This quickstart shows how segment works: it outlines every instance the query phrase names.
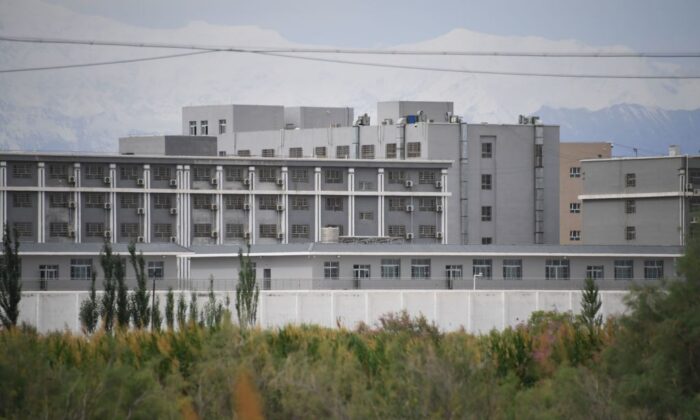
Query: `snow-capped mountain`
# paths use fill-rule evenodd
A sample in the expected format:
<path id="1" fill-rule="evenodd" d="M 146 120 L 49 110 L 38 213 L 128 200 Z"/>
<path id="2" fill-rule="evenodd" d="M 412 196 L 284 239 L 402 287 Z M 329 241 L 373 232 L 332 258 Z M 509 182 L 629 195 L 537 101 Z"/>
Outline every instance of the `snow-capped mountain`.
<path id="1" fill-rule="evenodd" d="M 627 143 L 666 144 L 672 116 L 686 111 L 661 111 L 665 109 L 689 110 L 700 108 L 700 81 L 651 81 L 531 78 L 491 76 L 462 73 L 408 70 L 315 62 L 251 54 L 217 53 L 166 60 L 87 68 L 0 74 L 0 149 L 115 151 L 117 138 L 128 134 L 179 133 L 182 105 L 237 103 L 354 107 L 355 113 L 375 115 L 377 100 L 442 100 L 455 102 L 455 112 L 472 122 L 513 123 L 520 114 L 540 113 L 547 123 L 562 124 L 562 138 L 611 139 L 627 134 L 630 127 L 649 127 Z M 217 45 L 299 47 L 273 31 L 251 26 L 223 26 L 196 21 L 177 29 L 151 29 L 131 26 L 101 17 L 82 15 L 38 0 L 0 0 L 0 35 Z M 354 56 L 343 59 L 448 68 L 577 73 L 672 73 L 680 70 L 675 63 L 645 59 L 626 60 L 542 59 L 490 57 Z M 11 43 L 0 41 L 0 69 L 80 63 L 172 54 L 174 50 Z M 574 40 L 552 40 L 535 37 L 504 37 L 458 29 L 424 42 L 392 48 L 444 50 L 525 51 L 569 51 L 630 50 L 623 46 L 590 46 Z M 601 134 L 579 126 L 586 122 L 585 113 L 611 122 L 599 125 Z M 666 115 L 644 125 L 634 122 L 635 114 Z M 621 103 L 637 104 L 623 112 L 616 111 Z M 689 111 L 690 119 L 697 128 L 697 111 Z M 691 131 L 693 124 L 682 125 Z"/>

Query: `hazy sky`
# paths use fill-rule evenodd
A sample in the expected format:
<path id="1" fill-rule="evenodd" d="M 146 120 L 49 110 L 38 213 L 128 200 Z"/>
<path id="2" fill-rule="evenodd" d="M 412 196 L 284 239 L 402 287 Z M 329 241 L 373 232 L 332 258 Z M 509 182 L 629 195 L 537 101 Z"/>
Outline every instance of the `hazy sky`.
<path id="1" fill-rule="evenodd" d="M 378 47 L 420 41 L 443 34 L 454 28 L 463 28 L 496 35 L 538 36 L 554 39 L 576 39 L 592 45 L 622 44 L 638 50 L 700 50 L 700 0 L 535 0 L 523 1 L 483 0 L 398 1 L 358 0 L 341 2 L 330 0 L 245 0 L 206 0 L 202 1 L 146 0 L 93 1 L 89 0 L 48 0 L 79 12 L 110 17 L 123 22 L 146 27 L 173 28 L 194 20 L 201 20 L 216 24 L 237 25 L 255 25 L 276 31 L 291 41 L 352 47 Z"/>

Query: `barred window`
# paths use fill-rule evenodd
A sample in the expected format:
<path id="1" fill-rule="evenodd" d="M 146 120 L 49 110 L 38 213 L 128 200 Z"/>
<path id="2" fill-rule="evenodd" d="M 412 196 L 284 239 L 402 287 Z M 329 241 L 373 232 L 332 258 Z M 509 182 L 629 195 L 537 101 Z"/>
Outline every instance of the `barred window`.
<path id="1" fill-rule="evenodd" d="M 406 207 L 406 199 L 401 197 L 391 197 L 388 199 L 389 207 L 389 211 L 405 211 Z"/>
<path id="2" fill-rule="evenodd" d="M 492 178 L 491 174 L 482 174 L 481 177 L 481 189 L 484 190 L 491 190 L 492 188 Z"/>
<path id="3" fill-rule="evenodd" d="M 291 171 L 291 178 L 292 182 L 297 182 L 308 183 L 309 181 L 308 169 L 306 168 L 292 168 Z"/>
<path id="4" fill-rule="evenodd" d="M 414 279 L 429 279 L 431 276 L 431 259 L 411 259 L 411 277 Z"/>
<path id="5" fill-rule="evenodd" d="M 289 157 L 292 158 L 302 158 L 303 156 L 303 148 L 299 147 L 291 147 L 293 148 L 289 148 Z"/>
<path id="6" fill-rule="evenodd" d="M 579 230 L 570 230 L 570 240 L 573 241 L 580 241 L 581 239 L 581 231 Z"/>
<path id="7" fill-rule="evenodd" d="M 588 265 L 586 269 L 586 277 L 595 280 L 600 279 L 604 279 L 604 266 L 600 265 Z"/>
<path id="8" fill-rule="evenodd" d="M 276 182 L 277 177 L 277 173 L 276 168 L 272 167 L 261 167 L 258 171 L 258 180 L 263 183 L 272 183 Z"/>
<path id="9" fill-rule="evenodd" d="M 261 195 L 258 200 L 259 202 L 259 209 L 262 210 L 276 210 L 277 200 L 276 196 L 270 195 Z"/>
<path id="10" fill-rule="evenodd" d="M 291 201 L 291 205 L 293 210 L 309 210 L 309 206 L 308 197 L 304 197 L 295 196 L 291 197 L 290 196 Z"/>
<path id="11" fill-rule="evenodd" d="M 84 169 L 85 178 L 89 180 L 99 179 L 103 179 L 104 177 L 105 170 L 104 166 L 98 165 L 86 165 Z"/>
<path id="12" fill-rule="evenodd" d="M 405 237 L 406 235 L 406 226 L 404 225 L 388 225 L 388 236 L 391 237 Z"/>
<path id="13" fill-rule="evenodd" d="M 210 181 L 211 177 L 211 168 L 207 167 L 197 166 L 195 166 L 192 171 L 193 173 L 193 181 Z"/>
<path id="14" fill-rule="evenodd" d="M 209 223 L 197 223 L 193 225 L 194 229 L 194 237 L 210 237 L 211 235 L 212 229 L 212 225 Z"/>
<path id="15" fill-rule="evenodd" d="M 359 212 L 359 220 L 364 221 L 370 221 L 374 220 L 374 213 L 370 211 L 366 211 L 368 212 Z"/>
<path id="16" fill-rule="evenodd" d="M 579 214 L 581 211 L 581 203 L 575 202 L 573 202 L 569 204 L 569 212 L 573 214 Z"/>
<path id="17" fill-rule="evenodd" d="M 86 226 L 86 236 L 89 237 L 102 237 L 104 234 L 104 223 L 101 223 L 87 222 L 85 226 Z"/>
<path id="18" fill-rule="evenodd" d="M 18 237 L 31 237 L 32 235 L 33 229 L 32 222 L 14 222 L 13 225 L 13 229 Z"/>
<path id="19" fill-rule="evenodd" d="M 350 146 L 346 145 L 339 145 L 341 146 L 336 146 L 336 158 L 341 159 L 346 159 L 350 158 Z"/>
<path id="20" fill-rule="evenodd" d="M 419 184 L 435 184 L 435 183 L 437 179 L 437 175 L 436 171 L 431 171 L 425 170 L 423 171 L 419 171 Z"/>
<path id="21" fill-rule="evenodd" d="M 400 259 L 381 259 L 381 266 L 380 270 L 382 278 L 400 278 L 401 274 L 399 273 L 401 272 L 400 268 L 401 264 Z"/>
<path id="22" fill-rule="evenodd" d="M 120 196 L 120 207 L 123 209 L 133 208 L 137 208 L 139 203 L 139 199 L 138 194 L 134 193 L 121 193 Z"/>
<path id="23" fill-rule="evenodd" d="M 339 277 L 339 262 L 337 261 L 328 261 L 324 262 L 324 278 L 327 279 L 338 279 Z"/>
<path id="24" fill-rule="evenodd" d="M 663 278 L 664 274 L 664 264 L 663 260 L 644 260 L 644 279 L 659 279 Z"/>
<path id="25" fill-rule="evenodd" d="M 262 157 L 270 158 L 275 156 L 275 149 L 262 149 Z"/>
<path id="26" fill-rule="evenodd" d="M 361 148 L 361 159 L 374 159 L 375 157 L 375 146 L 373 145 L 362 145 Z"/>
<path id="27" fill-rule="evenodd" d="M 435 238 L 436 234 L 436 226 L 434 225 L 419 225 L 419 237 L 422 238 Z"/>
<path id="28" fill-rule="evenodd" d="M 31 178 L 32 165 L 28 163 L 16 163 L 13 165 L 13 169 L 12 173 L 14 178 L 22 178 L 26 179 Z"/>
<path id="29" fill-rule="evenodd" d="M 419 205 L 419 210 L 422 211 L 436 211 L 436 198 L 432 197 L 422 197 L 418 199 Z"/>
<path id="30" fill-rule="evenodd" d="M 200 123 L 201 131 L 201 135 L 208 135 L 208 121 L 206 120 L 202 120 Z"/>
<path id="31" fill-rule="evenodd" d="M 340 169 L 336 169 L 334 168 L 332 169 L 326 169 L 324 170 L 324 174 L 325 182 L 329 184 L 339 184 L 343 182 L 343 175 Z"/>
<path id="32" fill-rule="evenodd" d="M 68 223 L 64 222 L 51 222 L 49 225 L 50 237 L 68 237 L 69 227 Z"/>
<path id="33" fill-rule="evenodd" d="M 570 167 L 569 176 L 572 178 L 580 178 L 581 176 L 581 168 L 579 167 Z"/>
<path id="34" fill-rule="evenodd" d="M 225 134 L 226 132 L 227 124 L 227 120 L 225 119 L 220 119 L 219 122 L 219 134 Z"/>
<path id="35" fill-rule="evenodd" d="M 389 159 L 393 159 L 397 158 L 397 147 L 396 143 L 387 143 L 385 146 L 385 150 L 386 158 Z"/>
<path id="36" fill-rule="evenodd" d="M 32 207 L 31 193 L 27 192 L 13 192 L 13 207 L 18 208 L 28 208 Z"/>
<path id="37" fill-rule="evenodd" d="M 309 238 L 309 225 L 307 224 L 296 224 L 292 225 L 292 230 L 291 234 L 292 238 Z"/>
<path id="38" fill-rule="evenodd" d="M 242 167 L 227 167 L 225 168 L 226 180 L 229 181 L 242 181 L 244 178 L 244 171 Z"/>
<path id="39" fill-rule="evenodd" d="M 224 201 L 226 209 L 233 209 L 240 210 L 244 208 L 245 201 L 245 197 L 242 195 L 228 195 L 224 197 Z"/>
<path id="40" fill-rule="evenodd" d="M 633 199 L 629 199 L 625 200 L 625 210 L 626 214 L 634 214 L 636 211 L 636 201 Z"/>
<path id="41" fill-rule="evenodd" d="M 153 179 L 156 180 L 163 181 L 167 181 L 171 179 L 172 178 L 171 169 L 170 167 L 166 166 L 154 166 L 152 169 Z"/>
<path id="42" fill-rule="evenodd" d="M 634 278 L 634 273 L 633 266 L 634 268 L 633 260 L 614 260 L 614 278 L 617 280 L 630 280 Z"/>
<path id="43" fill-rule="evenodd" d="M 627 226 L 625 229 L 625 239 L 629 241 L 631 240 L 635 240 L 636 238 L 636 227 L 634 226 Z"/>
<path id="44" fill-rule="evenodd" d="M 244 236 L 244 225 L 242 224 L 226 224 L 226 238 L 233 239 L 243 238 Z"/>
<path id="45" fill-rule="evenodd" d="M 104 193 L 85 193 L 85 208 L 103 208 L 105 201 Z"/>
<path id="46" fill-rule="evenodd" d="M 154 226 L 154 237 L 161 239 L 169 239 L 173 234 L 172 224 L 156 223 Z"/>
<path id="47" fill-rule="evenodd" d="M 136 166 L 131 165 L 133 166 L 121 166 L 120 169 L 120 179 L 123 180 L 135 180 L 139 178 L 139 168 Z"/>
<path id="48" fill-rule="evenodd" d="M 275 224 L 260 224 L 259 227 L 260 238 L 276 238 L 277 234 L 277 225 Z"/>
<path id="49" fill-rule="evenodd" d="M 407 158 L 417 158 L 421 157 L 421 143 L 417 142 L 409 142 L 406 144 L 407 150 Z"/>
<path id="50" fill-rule="evenodd" d="M 636 187 L 636 174 L 634 173 L 628 173 L 626 174 L 625 175 L 625 183 L 626 187 Z"/>
<path id="51" fill-rule="evenodd" d="M 194 209 L 209 209 L 211 205 L 211 200 L 212 196 L 208 195 L 197 194 L 192 196 L 193 200 L 193 205 Z"/>
<path id="52" fill-rule="evenodd" d="M 479 276 L 483 279 L 492 279 L 492 259 L 473 259 L 473 275 Z"/>
<path id="53" fill-rule="evenodd" d="M 325 210 L 330 211 L 342 211 L 343 209 L 343 201 L 342 197 L 326 197 L 325 202 Z"/>
<path id="54" fill-rule="evenodd" d="M 63 180 L 67 179 L 68 175 L 68 168 L 66 165 L 58 164 L 51 164 L 48 166 L 49 172 L 49 179 L 56 179 Z"/>
<path id="55" fill-rule="evenodd" d="M 123 238 L 135 238 L 140 235 L 139 223 L 120 223 L 120 236 Z"/>
<path id="56" fill-rule="evenodd" d="M 569 280 L 569 260 L 563 259 L 547 259 L 545 265 L 545 269 L 546 279 L 561 280 Z"/>
<path id="57" fill-rule="evenodd" d="M 147 261 L 147 275 L 149 279 L 155 279 L 159 280 L 164 278 L 164 261 Z"/>
<path id="58" fill-rule="evenodd" d="M 314 156 L 318 158 L 323 158 L 327 157 L 327 154 L 326 147 L 315 147 L 314 152 Z"/>
<path id="59" fill-rule="evenodd" d="M 77 259 L 71 259 L 70 274 L 71 272 L 71 280 L 90 280 L 92 276 L 92 259 L 75 258 Z"/>
<path id="60" fill-rule="evenodd" d="M 490 206 L 482 206 L 481 209 L 481 221 L 484 222 L 488 222 L 492 221 L 492 207 Z"/>
<path id="61" fill-rule="evenodd" d="M 189 135 L 196 136 L 197 134 L 197 125 L 196 121 L 189 121 Z"/>
<path id="62" fill-rule="evenodd" d="M 503 259 L 503 276 L 504 280 L 522 280 L 522 259 Z"/>
<path id="63" fill-rule="evenodd" d="M 401 170 L 389 170 L 388 173 L 388 183 L 391 184 L 402 184 L 406 181 L 406 176 L 405 171 Z"/>
<path id="64" fill-rule="evenodd" d="M 490 143 L 482 143 L 481 146 L 481 157 L 484 158 L 492 158 L 492 148 L 493 144 L 489 142 Z"/>
<path id="65" fill-rule="evenodd" d="M 168 194 L 155 194 L 153 195 L 154 199 L 154 208 L 159 209 L 168 209 L 172 207 L 171 198 L 172 197 Z"/>
<path id="66" fill-rule="evenodd" d="M 239 150 L 237 153 L 238 156 L 241 157 L 250 157 L 251 155 L 251 154 L 250 150 L 246 149 L 242 150 Z"/>

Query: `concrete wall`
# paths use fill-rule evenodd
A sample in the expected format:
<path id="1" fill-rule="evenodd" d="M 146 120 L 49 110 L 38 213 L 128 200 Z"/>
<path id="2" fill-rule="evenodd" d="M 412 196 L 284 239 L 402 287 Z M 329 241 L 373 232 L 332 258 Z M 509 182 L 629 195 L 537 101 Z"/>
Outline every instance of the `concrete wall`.
<path id="1" fill-rule="evenodd" d="M 354 113 L 353 108 L 347 107 L 284 107 L 285 124 L 287 128 L 323 128 L 341 126 L 351 126 L 353 123 L 353 117 Z"/>
<path id="2" fill-rule="evenodd" d="M 462 328 L 471 333 L 484 334 L 493 329 L 499 330 L 527 321 L 531 313 L 538 310 L 579 313 L 581 296 L 579 291 L 482 291 L 297 291 L 293 292 L 265 291 L 260 293 L 258 324 L 264 328 L 277 328 L 289 324 L 313 324 L 333 328 L 338 325 L 353 329 L 361 322 L 374 326 L 378 324 L 379 318 L 385 314 L 405 310 L 412 316 L 424 316 L 444 331 L 454 331 Z M 87 292 L 24 292 L 20 305 L 20 321 L 36 326 L 41 333 L 66 330 L 80 332 L 78 315 L 80 302 L 88 297 Z M 624 313 L 626 309 L 623 299 L 627 292 L 601 292 L 602 307 L 601 312 L 604 318 Z M 235 292 L 215 294 L 222 302 L 227 296 L 231 301 L 231 309 L 234 314 Z M 165 292 L 158 292 L 162 312 L 165 305 Z M 197 301 L 204 302 L 207 298 L 206 292 L 199 292 Z M 191 292 L 184 292 L 188 302 Z"/>
<path id="3" fill-rule="evenodd" d="M 453 102 L 410 101 L 388 101 L 386 102 L 378 102 L 377 107 L 378 124 L 380 124 L 386 119 L 391 119 L 394 124 L 400 118 L 409 115 L 417 115 L 419 111 L 423 111 L 428 120 L 433 120 L 435 123 L 446 122 L 446 114 L 453 112 Z"/>

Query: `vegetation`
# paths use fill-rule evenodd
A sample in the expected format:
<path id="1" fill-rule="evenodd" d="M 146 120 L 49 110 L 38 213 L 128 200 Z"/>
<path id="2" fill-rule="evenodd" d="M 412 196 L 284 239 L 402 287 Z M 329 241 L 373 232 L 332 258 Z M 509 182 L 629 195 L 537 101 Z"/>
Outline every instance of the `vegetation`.
<path id="1" fill-rule="evenodd" d="M 137 285 L 131 297 L 131 310 L 133 325 L 137 328 L 148 328 L 151 316 L 151 309 L 149 303 L 150 294 L 147 288 L 147 274 L 145 268 L 145 261 L 142 253 L 136 254 L 136 248 L 134 243 L 130 243 L 128 249 L 129 255 L 129 259 L 134 271 Z"/>
<path id="2" fill-rule="evenodd" d="M 99 304 L 97 300 L 95 287 L 96 277 L 94 270 L 91 274 L 91 285 L 88 299 L 82 301 L 80 305 L 79 316 L 83 333 L 88 334 L 92 334 L 96 329 L 99 319 Z"/>
<path id="3" fill-rule="evenodd" d="M 16 326 L 19 315 L 19 304 L 21 300 L 22 285 L 21 278 L 21 265 L 20 258 L 18 254 L 19 245 L 18 236 L 16 230 L 10 231 L 9 227 L 5 224 L 4 228 L 2 260 L 0 262 L 0 321 L 5 329 L 9 329 Z"/>
<path id="4" fill-rule="evenodd" d="M 236 287 L 236 299 L 235 306 L 239 323 L 243 328 L 255 326 L 257 315 L 257 308 L 259 292 L 259 288 L 256 282 L 255 271 L 253 270 L 249 255 L 250 253 L 250 245 L 248 243 L 246 256 L 239 248 L 239 281 Z"/>

